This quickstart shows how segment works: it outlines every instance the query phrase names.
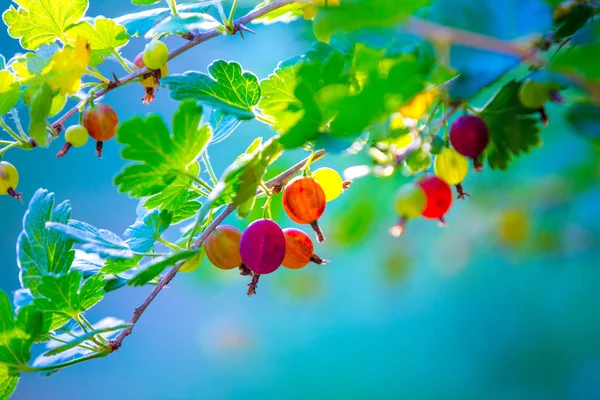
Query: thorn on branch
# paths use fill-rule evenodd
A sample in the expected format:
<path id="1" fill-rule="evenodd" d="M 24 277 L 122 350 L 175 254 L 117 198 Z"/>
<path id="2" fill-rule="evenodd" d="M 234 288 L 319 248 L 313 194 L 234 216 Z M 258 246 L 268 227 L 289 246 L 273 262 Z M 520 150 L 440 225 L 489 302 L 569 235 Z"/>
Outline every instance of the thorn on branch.
<path id="1" fill-rule="evenodd" d="M 234 35 L 239 32 L 242 39 L 245 39 L 244 35 L 244 31 L 254 34 L 256 34 L 256 32 L 252 30 L 240 22 L 236 22 L 233 27 L 232 34 Z"/>
<path id="2" fill-rule="evenodd" d="M 197 30 L 192 30 L 194 31 L 191 31 L 181 35 L 182 38 L 186 40 L 190 41 L 194 40 L 196 36 Z"/>
<path id="3" fill-rule="evenodd" d="M 108 82 L 107 87 L 108 90 L 110 90 L 114 89 L 120 85 L 121 83 L 119 79 L 113 71 L 113 80 Z"/>

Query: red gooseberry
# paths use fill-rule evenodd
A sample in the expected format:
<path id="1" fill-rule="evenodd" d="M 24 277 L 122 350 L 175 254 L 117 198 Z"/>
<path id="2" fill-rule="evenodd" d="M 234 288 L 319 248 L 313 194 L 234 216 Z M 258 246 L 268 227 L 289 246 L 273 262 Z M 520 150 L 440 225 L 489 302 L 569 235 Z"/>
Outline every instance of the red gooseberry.
<path id="1" fill-rule="evenodd" d="M 286 250 L 286 240 L 282 230 L 278 224 L 271 220 L 265 219 L 259 219 L 250 224 L 243 233 L 240 242 L 240 253 L 242 261 L 254 274 L 252 282 L 249 286 L 248 295 L 255 294 L 259 275 L 272 273 L 279 268 L 285 256 Z"/>
<path id="2" fill-rule="evenodd" d="M 319 242 L 324 242 L 325 238 L 318 225 L 318 220 L 324 212 L 326 205 L 326 197 L 324 192 L 320 185 L 311 177 L 297 177 L 290 181 L 286 186 L 283 192 L 283 204 L 286 214 L 295 222 L 301 224 L 309 224 L 317 234 L 317 238 Z"/>
<path id="3" fill-rule="evenodd" d="M 301 230 L 294 228 L 282 229 L 286 240 L 286 250 L 284 259 L 282 263 L 283 266 L 290 269 L 300 269 L 312 262 L 318 264 L 326 264 L 327 262 L 315 254 L 314 253 L 314 246 L 309 236 Z"/>
<path id="4" fill-rule="evenodd" d="M 422 213 L 423 218 L 438 219 L 443 223 L 445 223 L 444 216 L 452 205 L 453 197 L 452 191 L 449 185 L 443 180 L 435 176 L 429 176 L 419 183 L 421 187 L 424 191 L 426 196 L 426 206 Z"/>
<path id="5" fill-rule="evenodd" d="M 481 117 L 472 115 L 465 115 L 456 119 L 452 124 L 449 135 L 451 144 L 458 153 L 470 158 L 473 160 L 475 168 L 479 170 L 482 166 L 478 160 L 490 141 L 490 133 L 487 125 Z"/>
<path id="6" fill-rule="evenodd" d="M 83 125 L 88 132 L 90 137 L 97 141 L 96 150 L 99 157 L 102 155 L 103 142 L 112 139 L 115 135 L 117 130 L 117 126 L 119 122 L 116 112 L 108 105 L 101 103 L 95 103 L 84 112 L 83 119 Z"/>

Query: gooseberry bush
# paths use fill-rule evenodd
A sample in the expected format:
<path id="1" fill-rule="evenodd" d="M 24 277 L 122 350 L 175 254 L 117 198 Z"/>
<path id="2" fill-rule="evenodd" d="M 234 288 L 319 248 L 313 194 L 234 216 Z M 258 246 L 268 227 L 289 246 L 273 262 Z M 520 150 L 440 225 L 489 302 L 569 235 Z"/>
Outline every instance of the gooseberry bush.
<path id="1" fill-rule="evenodd" d="M 215 267 L 249 277 L 248 295 L 256 294 L 259 276 L 275 273 L 280 266 L 295 270 L 328 263 L 314 247 L 327 238 L 318 222 L 328 203 L 352 196 L 351 181 L 366 175 L 406 177 L 394 200 L 373 206 L 395 209 L 399 221 L 390 221 L 390 233 L 400 237 L 408 220 L 422 217 L 443 223 L 451 217 L 453 201 L 469 200 L 464 183 L 471 173 L 509 169 L 511 161 L 541 145 L 541 128 L 550 122 L 544 108 L 550 102 L 559 103 L 572 130 L 592 140 L 598 139 L 600 116 L 600 78 L 597 57 L 600 52 L 600 26 L 596 20 L 598 2 L 582 0 L 454 0 L 267 0 L 243 14 L 237 1 L 204 0 L 182 3 L 172 0 L 131 0 L 141 11 L 113 18 L 86 16 L 89 0 L 13 0 L 2 15 L 10 36 L 19 41 L 24 52 L 0 58 L 0 196 L 30 200 L 16 248 L 21 288 L 12 297 L 0 292 L 0 399 L 9 398 L 23 372 L 54 373 L 66 367 L 116 352 L 151 302 L 178 272 L 193 272 L 206 256 Z M 90 136 L 96 143 L 96 156 L 102 156 L 103 142 L 115 139 L 120 144 L 123 167 L 113 182 L 119 192 L 139 200 L 143 215 L 121 235 L 72 219 L 69 202 L 56 204 L 54 194 L 43 188 L 34 193 L 18 193 L 19 175 L 9 156 L 15 151 L 40 151 L 59 146 L 58 157 L 69 157 L 69 151 L 84 151 Z M 273 73 L 262 80 L 235 61 L 215 60 L 206 70 L 170 71 L 167 62 L 208 40 L 268 33 L 269 24 L 303 20 L 317 39 L 304 53 L 273 66 Z M 150 293 L 127 323 L 88 322 L 84 314 L 110 292 L 130 286 L 149 286 Z M 210 163 L 210 144 L 226 140 L 240 124 L 255 119 L 271 127 L 272 138 L 257 138 L 243 154 L 231 156 L 232 164 L 219 175 Z M 165 116 L 153 114 L 122 120 L 110 105 L 113 90 L 136 101 L 151 103 L 158 94 L 180 102 L 169 130 Z M 274 178 L 266 181 L 267 170 L 283 153 L 304 148 L 307 157 Z M 310 169 L 324 157 L 357 156 L 370 160 L 340 173 L 330 168 Z M 230 213 L 246 218 L 265 197 L 262 217 L 242 230 L 221 224 Z M 282 202 L 284 211 L 297 226 L 282 227 L 271 219 L 271 203 Z M 146 41 L 145 50 L 130 62 L 121 51 L 133 41 Z M 185 227 L 179 240 L 169 243 L 162 234 L 176 223 Z M 107 78 L 98 67 L 111 59 L 114 72 Z M 162 39 L 177 36 L 180 46 L 169 49 Z M 41 355 L 32 361 L 32 346 L 46 346 Z"/>

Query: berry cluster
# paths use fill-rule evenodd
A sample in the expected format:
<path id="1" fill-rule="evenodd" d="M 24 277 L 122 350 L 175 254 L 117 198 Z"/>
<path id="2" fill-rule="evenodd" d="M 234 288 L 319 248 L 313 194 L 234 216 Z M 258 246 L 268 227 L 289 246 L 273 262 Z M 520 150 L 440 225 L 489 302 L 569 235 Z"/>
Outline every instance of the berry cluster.
<path id="1" fill-rule="evenodd" d="M 397 193 L 395 203 L 395 211 L 400 217 L 399 222 L 389 230 L 393 236 L 400 236 L 408 219 L 421 216 L 428 219 L 435 219 L 440 221 L 441 225 L 445 225 L 445 216 L 452 205 L 453 197 L 450 185 L 454 185 L 457 189 L 459 199 L 464 199 L 468 194 L 463 191 L 462 183 L 467 175 L 469 167 L 467 158 L 472 159 L 476 171 L 480 171 L 482 167 L 480 159 L 490 140 L 490 133 L 485 121 L 478 116 L 470 115 L 465 115 L 456 119 L 452 124 L 449 136 L 449 146 L 437 154 L 434 161 L 434 175 L 428 175 L 414 183 L 409 183 L 402 186 Z"/>
<path id="2" fill-rule="evenodd" d="M 222 224 L 212 232 L 203 244 L 208 260 L 219 269 L 228 270 L 239 268 L 241 275 L 253 277 L 248 290 L 248 295 L 256 294 L 256 288 L 260 275 L 273 273 L 281 266 L 295 270 L 300 269 L 311 263 L 324 265 L 328 262 L 315 254 L 312 240 L 304 231 L 294 228 L 282 228 L 275 222 L 266 218 L 253 221 L 243 232 L 232 226 Z M 316 232 L 319 242 L 324 242 L 325 238 L 317 222 L 325 210 L 326 202 L 333 200 L 340 196 L 349 183 L 344 181 L 336 171 L 330 168 L 321 168 L 309 176 L 300 176 L 290 181 L 284 188 L 282 199 L 285 212 L 294 222 L 305 225 L 311 225 Z"/>

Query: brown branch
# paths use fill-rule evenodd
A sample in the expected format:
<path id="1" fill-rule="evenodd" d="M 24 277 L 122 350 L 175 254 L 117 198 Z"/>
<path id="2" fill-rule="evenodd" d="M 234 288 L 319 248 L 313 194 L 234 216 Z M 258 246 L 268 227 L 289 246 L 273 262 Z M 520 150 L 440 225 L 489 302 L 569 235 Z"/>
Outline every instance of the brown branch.
<path id="1" fill-rule="evenodd" d="M 234 26 L 244 26 L 256 19 L 264 16 L 272 11 L 296 2 L 306 2 L 303 0 L 276 0 L 271 3 L 259 9 L 255 9 L 239 19 L 235 20 Z M 170 60 L 178 56 L 196 46 L 215 37 L 221 36 L 224 34 L 219 30 L 215 28 L 205 32 L 194 34 L 190 40 L 174 50 L 170 53 L 168 59 Z M 107 87 L 96 92 L 91 98 L 95 99 L 117 88 L 138 78 L 143 75 L 153 73 L 149 68 L 145 67 L 134 71 L 122 78 L 110 82 Z M 63 131 L 64 125 L 69 118 L 78 112 L 81 107 L 87 105 L 91 99 L 87 98 L 80 103 L 69 110 L 52 124 L 53 129 L 57 132 Z"/>
<path id="2" fill-rule="evenodd" d="M 118 350 L 121 346 L 124 339 L 131 334 L 134 326 L 147 308 L 165 286 L 168 285 L 178 272 L 183 264 L 182 262 L 167 272 L 161 279 L 141 305 L 136 308 L 130 321 L 131 326 L 121 331 L 117 337 L 110 342 L 113 351 Z M 279 175 L 266 182 L 265 185 L 268 189 L 281 188 L 295 175 L 303 169 L 307 162 L 315 162 L 326 155 L 325 150 L 321 150 L 314 153 L 312 157 L 307 157 Z M 199 248 L 208 237 L 224 220 L 228 216 L 234 211 L 230 203 L 211 223 L 200 235 L 194 243 L 192 247 Z M 257 194 L 262 193 L 262 189 L 258 189 Z"/>
<path id="3" fill-rule="evenodd" d="M 458 44 L 483 50 L 514 56 L 524 61 L 530 61 L 535 62 L 539 61 L 538 53 L 534 46 L 529 43 L 521 43 L 514 41 L 507 41 L 484 35 L 441 25 L 415 17 L 410 17 L 405 25 L 406 30 L 416 35 L 430 40 L 436 42 Z"/>

